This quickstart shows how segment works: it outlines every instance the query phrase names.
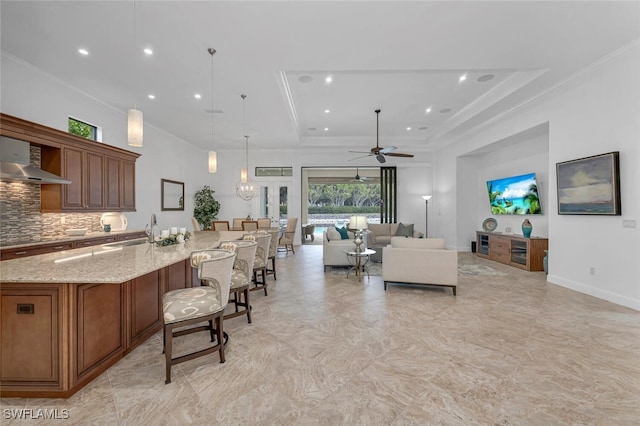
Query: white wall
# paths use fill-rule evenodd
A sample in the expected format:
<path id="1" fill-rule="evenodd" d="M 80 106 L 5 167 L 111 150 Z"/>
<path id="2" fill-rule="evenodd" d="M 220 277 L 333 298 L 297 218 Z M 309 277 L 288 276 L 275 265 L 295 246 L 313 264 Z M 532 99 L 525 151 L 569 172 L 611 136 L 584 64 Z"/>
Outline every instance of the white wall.
<path id="1" fill-rule="evenodd" d="M 51 127 L 66 131 L 68 115 L 102 127 L 104 143 L 116 146 L 142 154 L 136 164 L 136 212 L 126 212 L 130 229 L 144 229 L 152 213 L 156 213 L 159 227 L 184 226 L 191 229 L 194 193 L 207 184 L 215 191 L 215 196 L 222 206 L 218 218 L 246 217 L 248 213 L 255 217 L 259 214 L 258 199 L 244 201 L 235 196 L 235 186 L 245 160 L 243 145 L 236 150 L 218 149 L 218 173 L 210 175 L 207 170 L 207 152 L 146 122 L 144 130 L 144 146 L 140 148 L 129 147 L 126 143 L 126 111 L 120 111 L 76 90 L 27 64 L 3 53 L 1 66 L 2 112 Z M 293 178 L 251 178 L 259 183 L 266 184 L 275 180 L 290 183 L 290 216 L 300 217 L 301 166 L 346 166 L 379 165 L 372 157 L 351 163 L 347 148 L 317 149 L 302 148 L 294 150 L 266 150 L 249 141 L 249 170 L 252 175 L 255 166 L 293 166 Z M 422 152 L 410 160 L 389 159 L 387 165 L 398 165 L 399 197 L 399 219 L 406 223 L 415 223 L 418 230 L 424 228 L 424 205 L 419 196 L 431 192 L 431 154 Z M 160 212 L 160 178 L 185 182 L 185 212 Z M 299 232 L 295 238 L 300 241 Z"/>
<path id="2" fill-rule="evenodd" d="M 543 96 L 500 120 L 456 141 L 447 141 L 455 144 L 436 153 L 434 161 L 436 165 L 435 192 L 438 196 L 438 224 L 448 242 L 467 245 L 468 230 L 465 225 L 445 218 L 459 217 L 458 210 L 462 208 L 457 192 L 463 183 L 459 181 L 460 176 L 469 176 L 470 172 L 460 172 L 457 167 L 468 167 L 473 161 L 468 159 L 458 162 L 460 157 L 524 131 L 548 123 L 548 142 L 549 146 L 546 205 L 542 206 L 548 219 L 549 253 L 549 281 L 626 306 L 640 310 L 640 248 L 640 240 L 637 228 L 631 229 L 621 227 L 624 219 L 638 220 L 640 209 L 638 191 L 640 156 L 640 81 L 640 40 L 603 59 L 566 84 Z M 562 216 L 557 214 L 555 163 L 602 153 L 620 150 L 621 166 L 622 217 L 592 216 Z M 595 268 L 595 275 L 590 274 L 591 267 Z"/>

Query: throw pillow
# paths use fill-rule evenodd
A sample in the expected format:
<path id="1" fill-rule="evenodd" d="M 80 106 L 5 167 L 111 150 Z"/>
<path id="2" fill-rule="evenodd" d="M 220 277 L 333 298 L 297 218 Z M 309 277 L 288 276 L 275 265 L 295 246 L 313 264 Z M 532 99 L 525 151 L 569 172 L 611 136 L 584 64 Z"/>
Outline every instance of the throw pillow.
<path id="1" fill-rule="evenodd" d="M 343 239 L 342 238 L 339 232 L 333 227 L 327 229 L 327 239 L 330 241 L 339 240 Z"/>
<path id="2" fill-rule="evenodd" d="M 349 239 L 349 237 L 348 232 L 346 228 L 342 227 L 343 228 L 336 228 L 336 230 L 340 233 L 341 239 L 346 240 L 344 239 Z"/>
<path id="3" fill-rule="evenodd" d="M 397 236 L 413 237 L 414 229 L 414 225 L 412 224 L 405 225 L 401 223 L 399 223 L 396 235 Z"/>

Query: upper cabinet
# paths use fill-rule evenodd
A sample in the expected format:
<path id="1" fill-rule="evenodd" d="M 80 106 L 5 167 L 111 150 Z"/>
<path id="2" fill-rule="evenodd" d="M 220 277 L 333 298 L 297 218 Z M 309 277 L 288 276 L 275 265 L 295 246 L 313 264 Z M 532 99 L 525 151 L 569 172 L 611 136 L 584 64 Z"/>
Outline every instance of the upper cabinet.
<path id="1" fill-rule="evenodd" d="M 41 168 L 70 180 L 72 184 L 41 184 L 41 212 L 75 211 L 88 212 L 111 211 L 135 211 L 135 163 L 139 154 L 109 145 L 89 140 L 64 132 L 0 113 L 1 126 L 0 134 L 27 141 L 41 147 Z"/>

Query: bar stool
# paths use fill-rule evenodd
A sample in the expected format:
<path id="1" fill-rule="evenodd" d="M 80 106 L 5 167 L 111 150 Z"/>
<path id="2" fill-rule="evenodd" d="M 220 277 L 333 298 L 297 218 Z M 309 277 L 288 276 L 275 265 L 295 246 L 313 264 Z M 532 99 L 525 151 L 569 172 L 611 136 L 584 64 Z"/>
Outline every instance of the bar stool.
<path id="1" fill-rule="evenodd" d="M 248 323 L 252 323 L 251 314 L 251 308 L 249 294 L 249 288 L 251 280 L 256 250 L 258 245 L 255 241 L 243 240 L 237 240 L 239 241 L 221 242 L 221 248 L 233 248 L 237 255 L 231 277 L 230 296 L 235 308 L 235 312 L 225 313 L 224 320 L 247 314 Z M 241 311 L 239 307 L 245 307 Z"/>
<path id="2" fill-rule="evenodd" d="M 236 253 L 224 250 L 208 250 L 209 259 L 199 261 L 198 274 L 201 281 L 208 285 L 174 290 L 168 292 L 163 295 L 164 348 L 166 367 L 166 377 L 165 384 L 171 383 L 171 366 L 215 352 L 219 353 L 221 363 L 225 362 L 223 335 L 223 314 L 228 302 L 233 264 L 236 258 Z M 174 358 L 172 358 L 172 350 L 173 338 L 200 331 L 209 331 L 211 335 L 211 342 L 216 341 L 216 345 Z M 173 329 L 200 323 L 205 321 L 209 324 L 175 331 Z"/>
<path id="3" fill-rule="evenodd" d="M 259 231 L 249 236 L 254 237 L 256 242 L 258 245 L 256 252 L 253 270 L 253 280 L 255 287 L 251 288 L 251 291 L 255 291 L 263 288 L 266 297 L 268 295 L 267 288 L 266 273 L 269 250 L 271 240 L 271 236 L 265 231 Z M 257 278 L 259 272 L 262 278 L 260 283 Z"/>

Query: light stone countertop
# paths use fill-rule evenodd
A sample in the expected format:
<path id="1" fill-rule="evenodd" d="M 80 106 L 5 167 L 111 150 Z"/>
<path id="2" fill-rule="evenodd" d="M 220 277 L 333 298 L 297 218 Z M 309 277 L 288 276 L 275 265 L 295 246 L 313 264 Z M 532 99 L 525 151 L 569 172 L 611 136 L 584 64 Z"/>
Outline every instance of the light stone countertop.
<path id="1" fill-rule="evenodd" d="M 115 243 L 63 251 L 0 262 L 0 282 L 5 283 L 121 283 L 189 258 L 192 251 L 216 248 L 221 240 L 240 238 L 243 233 L 227 232 L 203 231 L 194 233 L 190 239 L 182 244 L 160 247 L 147 243 L 118 248 Z"/>
<path id="2" fill-rule="evenodd" d="M 104 232 L 94 232 L 88 233 L 83 236 L 66 236 L 62 237 L 29 242 L 25 242 L 17 244 L 12 243 L 1 246 L 0 249 L 16 249 L 24 247 L 36 247 L 40 245 L 45 245 L 75 241 L 79 241 L 87 239 L 98 238 L 113 236 L 123 235 L 141 232 L 145 232 L 142 228 L 137 230 L 113 231 L 108 233 Z"/>

